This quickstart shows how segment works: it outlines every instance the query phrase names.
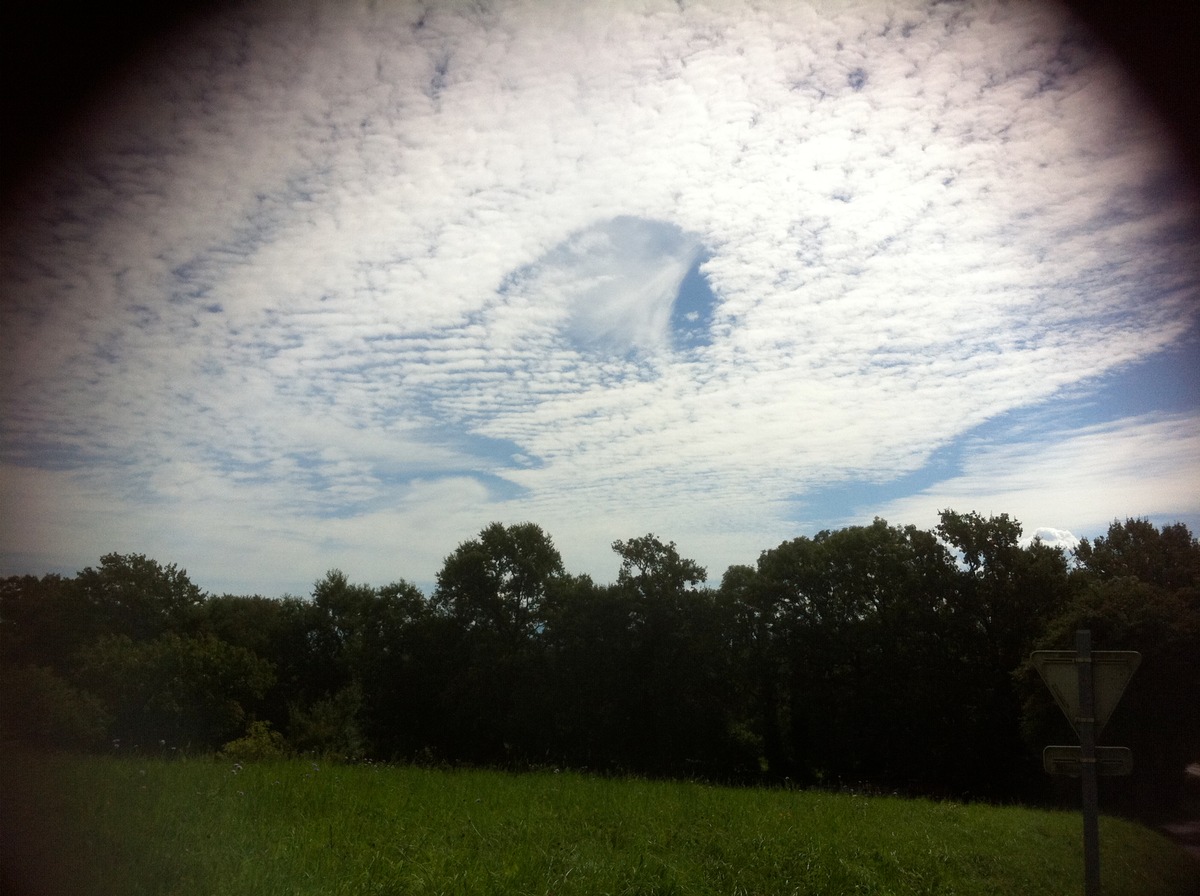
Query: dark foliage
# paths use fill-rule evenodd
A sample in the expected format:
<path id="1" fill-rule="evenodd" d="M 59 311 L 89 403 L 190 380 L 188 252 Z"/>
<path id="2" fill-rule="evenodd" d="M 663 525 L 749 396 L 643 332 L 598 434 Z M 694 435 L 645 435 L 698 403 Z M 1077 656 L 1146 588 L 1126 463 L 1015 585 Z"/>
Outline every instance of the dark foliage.
<path id="1" fill-rule="evenodd" d="M 859 788 L 965 798 L 1048 800 L 1058 791 L 1040 770 L 1039 748 L 1072 735 L 1027 661 L 1034 648 L 1070 646 L 1076 628 L 1090 628 L 1097 649 L 1139 649 L 1145 659 L 1102 742 L 1131 746 L 1136 758 L 1133 778 L 1105 782 L 1107 805 L 1151 818 L 1170 813 L 1179 798 L 1185 765 L 1200 758 L 1200 546 L 1182 524 L 1158 528 L 1141 519 L 1113 523 L 1106 536 L 1079 543 L 1071 564 L 1061 549 L 1021 541 L 1022 527 L 1013 519 L 945 511 L 935 532 L 876 522 L 794 539 L 762 553 L 754 566 L 730 566 L 717 589 L 705 586 L 707 571 L 653 534 L 613 543 L 619 566 L 611 586 L 567 573 L 550 537 L 534 524 L 491 524 L 447 556 L 432 596 L 401 580 L 381 587 L 353 583 L 336 569 L 314 584 L 311 597 L 205 596 L 180 569 L 136 555 L 111 554 L 73 578 L 24 576 L 0 580 L 4 737 L 71 749 L 226 750 L 229 756 L 284 750 L 329 756 L 522 768 L 553 765 L 616 773 Z"/>

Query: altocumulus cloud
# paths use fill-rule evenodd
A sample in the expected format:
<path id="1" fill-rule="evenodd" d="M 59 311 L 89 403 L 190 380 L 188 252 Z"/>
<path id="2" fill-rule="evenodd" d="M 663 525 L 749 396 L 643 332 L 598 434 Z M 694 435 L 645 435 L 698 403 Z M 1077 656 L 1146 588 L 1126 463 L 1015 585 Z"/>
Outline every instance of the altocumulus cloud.
<path id="1" fill-rule="evenodd" d="M 298 592 L 334 564 L 365 578 L 431 581 L 445 554 L 491 520 L 535 520 L 553 535 L 572 570 L 612 578 L 611 540 L 655 530 L 718 574 L 797 533 L 871 518 L 930 524 L 937 506 L 1010 513 L 1066 543 L 1124 514 L 1198 518 L 1195 394 L 1168 407 L 1151 394 L 1108 410 L 1124 373 L 1167 353 L 1195 363 L 1197 204 L 1164 139 L 1116 64 L 1062 9 L 1050 3 L 528 3 L 241 3 L 142 62 L 78 124 L 71 143 L 3 217 L 3 571 L 76 570 L 109 550 L 137 550 L 185 565 L 206 588 Z"/>

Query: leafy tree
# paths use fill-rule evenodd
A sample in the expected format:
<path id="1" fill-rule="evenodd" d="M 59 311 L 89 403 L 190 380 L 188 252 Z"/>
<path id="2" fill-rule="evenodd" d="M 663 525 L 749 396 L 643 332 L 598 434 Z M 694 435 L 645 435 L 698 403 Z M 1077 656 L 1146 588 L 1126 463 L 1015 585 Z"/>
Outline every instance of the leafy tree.
<path id="1" fill-rule="evenodd" d="M 207 749 L 217 747 L 241 733 L 247 718 L 246 706 L 261 698 L 274 679 L 269 664 L 244 648 L 234 647 L 210 635 L 184 636 L 170 632 L 150 641 L 134 641 L 126 634 L 104 636 L 82 652 L 80 678 L 102 701 L 115 720 L 110 733 L 124 743 L 149 747 L 160 742 L 172 747 Z"/>
<path id="2" fill-rule="evenodd" d="M 871 525 L 797 538 L 761 555 L 755 576 L 738 573 L 739 588 L 754 607 L 753 625 L 760 662 L 761 724 L 771 770 L 799 779 L 919 786 L 930 781 L 931 748 L 943 746 L 952 733 L 946 722 L 957 714 L 945 696 L 953 682 L 953 661 L 946 649 L 946 609 L 952 594 L 954 570 L 947 551 L 931 534 L 912 527 L 896 528 L 877 518 Z"/>
<path id="3" fill-rule="evenodd" d="M 706 580 L 706 570 L 694 561 L 680 556 L 674 542 L 664 543 L 654 534 L 612 543 L 622 560 L 615 588 L 629 610 L 629 662 L 633 675 L 632 686 L 625 695 L 628 739 L 624 752 L 638 770 L 654 774 L 711 774 L 733 761 L 735 721 L 729 714 L 734 706 L 731 657 L 725 612 L 730 608 L 711 591 L 695 587 Z"/>
<path id="4" fill-rule="evenodd" d="M 540 639 L 546 661 L 541 691 L 541 715 L 548 721 L 543 749 L 553 761 L 570 766 L 614 771 L 632 767 L 628 750 L 631 722 L 626 698 L 638 684 L 633 661 L 632 622 L 635 610 L 626 592 L 611 586 L 597 586 L 588 576 L 564 576 L 556 580 L 547 595 L 543 610 L 547 620 Z"/>
<path id="5" fill-rule="evenodd" d="M 70 684 L 47 667 L 27 666 L 8 671 L 0 682 L 0 715 L 4 737 L 39 747 L 70 748 L 88 750 L 102 746 L 106 739 L 111 718 L 98 698 Z"/>
<path id="6" fill-rule="evenodd" d="M 308 705 L 292 704 L 288 740 L 295 751 L 325 757 L 346 760 L 362 759 L 370 749 L 359 725 L 362 712 L 362 689 L 356 681 L 336 693 L 321 698 Z"/>
<path id="7" fill-rule="evenodd" d="M 376 594 L 375 589 L 366 584 L 352 584 L 341 570 L 333 569 L 314 584 L 309 615 L 309 662 L 322 672 L 324 697 L 344 687 L 359 682 L 371 629 L 377 623 L 373 616 Z"/>
<path id="8" fill-rule="evenodd" d="M 73 582 L 82 614 L 91 624 L 94 634 L 125 635 L 134 640 L 149 640 L 170 631 L 181 633 L 191 628 L 205 595 L 176 564 L 163 565 L 140 554 L 110 554 L 103 556 L 99 568 L 89 567 L 78 573 Z"/>
<path id="9" fill-rule="evenodd" d="M 324 634 L 327 614 L 311 600 L 292 596 L 274 597 L 226 595 L 207 599 L 200 610 L 197 633 L 211 635 L 232 646 L 247 650 L 267 662 L 274 671 L 274 682 L 261 699 L 244 708 L 254 717 L 270 723 L 276 731 L 287 731 L 293 705 L 305 706 L 339 691 L 350 680 L 330 635 Z"/>
<path id="10" fill-rule="evenodd" d="M 361 612 L 353 627 L 352 649 L 347 651 L 352 677 L 362 689 L 364 735 L 382 758 L 408 757 L 419 754 L 427 744 L 421 730 L 438 710 L 435 700 L 436 689 L 424 664 L 430 647 L 427 637 L 432 610 L 419 588 L 405 581 L 398 581 L 376 589 L 373 600 L 359 608 Z"/>
<path id="11" fill-rule="evenodd" d="M 1048 625 L 1069 602 L 1070 592 L 1065 553 L 1036 539 L 1028 546 L 1021 546 L 1022 526 L 1006 514 L 985 518 L 976 513 L 942 512 L 937 532 L 963 558 L 952 607 L 952 641 L 962 652 L 963 662 L 957 679 L 964 689 L 964 724 L 976 735 L 974 760 L 989 771 L 977 779 L 978 790 L 987 795 L 1038 795 L 1046 784 L 1036 752 L 1030 750 L 1022 732 L 1021 718 L 1024 695 L 1017 674 Z"/>
<path id="12" fill-rule="evenodd" d="M 407 755 L 420 735 L 415 728 L 432 701 L 417 644 L 431 608 L 418 588 L 402 580 L 382 587 L 352 583 L 341 570 L 333 569 L 314 584 L 311 601 L 288 597 L 281 601 L 227 597 L 213 606 L 209 621 L 214 630 L 251 647 L 276 667 L 279 684 L 272 699 L 269 718 L 299 740 L 297 748 L 389 757 Z M 340 718 L 348 727 L 346 734 L 335 736 L 328 728 Z"/>
<path id="13" fill-rule="evenodd" d="M 965 568 L 961 576 L 955 609 L 962 624 L 957 636 L 967 639 L 974 635 L 982 636 L 996 669 L 1006 676 L 1019 666 L 1046 625 L 1066 604 L 1069 593 L 1066 574 L 1066 558 L 1061 548 L 1047 546 L 1036 539 L 1027 548 L 1021 545 L 1022 526 L 1006 514 L 985 518 L 974 512 L 963 514 L 948 510 L 941 512 L 937 533 L 964 558 Z"/>
<path id="14" fill-rule="evenodd" d="M 1130 746 L 1134 755 L 1134 773 L 1129 779 L 1105 780 L 1106 803 L 1155 821 L 1174 812 L 1180 804 L 1187 765 L 1200 758 L 1200 627 L 1200 546 L 1185 525 L 1177 523 L 1158 529 L 1143 519 L 1111 523 L 1106 536 L 1082 542 L 1075 551 L 1077 566 L 1071 577 L 1074 598 L 1047 627 L 1040 646 L 1073 649 L 1075 631 L 1090 629 L 1094 648 L 1138 650 L 1143 659 L 1103 736 L 1104 743 Z M 1032 673 L 1028 673 L 1024 723 L 1032 743 L 1041 746 L 1063 733 L 1064 723 Z"/>
<path id="15" fill-rule="evenodd" d="M 564 572 L 560 555 L 549 536 L 534 523 L 522 523 L 509 526 L 493 522 L 479 533 L 478 537 L 462 543 L 445 561 L 438 575 L 433 601 L 436 607 L 450 615 L 464 628 L 481 628 L 507 634 L 533 635 L 542 622 L 541 607 L 549 583 Z"/>
<path id="16" fill-rule="evenodd" d="M 1047 629 L 1045 646 L 1072 649 L 1076 630 L 1090 629 L 1094 649 L 1138 650 L 1143 659 L 1109 724 L 1102 733 L 1103 743 L 1130 747 L 1134 756 L 1134 773 L 1128 781 L 1104 782 L 1112 797 L 1104 802 L 1155 821 L 1171 815 L 1179 808 L 1188 763 L 1200 761 L 1200 709 L 1195 696 L 1200 692 L 1200 614 L 1175 592 L 1132 578 L 1087 583 L 1071 606 Z M 1063 732 L 1058 710 L 1049 710 L 1041 689 L 1034 690 L 1038 698 L 1026 705 L 1027 724 L 1036 745 L 1051 743 L 1051 731 Z"/>
<path id="17" fill-rule="evenodd" d="M 544 600 L 556 580 L 564 574 L 561 557 L 550 537 L 538 526 L 529 522 L 510 526 L 492 522 L 474 539 L 464 542 L 444 561 L 431 602 L 436 614 L 447 623 L 441 642 L 440 660 L 445 674 L 440 688 L 443 707 L 437 749 L 472 762 L 502 764 L 531 760 L 539 749 L 541 722 L 532 715 L 541 687 L 543 654 L 537 641 L 545 626 Z"/>
<path id="18" fill-rule="evenodd" d="M 1161 530 L 1145 519 L 1128 518 L 1124 523 L 1115 520 L 1109 527 L 1106 536 L 1099 536 L 1092 542 L 1085 538 L 1080 541 L 1074 552 L 1079 568 L 1089 576 L 1102 580 L 1130 578 L 1171 590 L 1192 590 L 1200 588 L 1200 549 L 1187 526 L 1182 523 L 1167 524 Z"/>
<path id="19" fill-rule="evenodd" d="M 719 592 L 723 601 L 736 609 L 731 612 L 734 655 L 737 659 L 739 693 L 743 707 L 738 713 L 743 730 L 757 741 L 762 769 L 777 778 L 791 777 L 793 770 L 790 759 L 791 750 L 787 743 L 784 690 L 788 660 L 785 640 L 776 606 L 767 595 L 764 579 L 754 566 L 736 565 L 728 568 L 722 578 Z"/>
<path id="20" fill-rule="evenodd" d="M 210 633 L 226 643 L 247 649 L 266 659 L 276 660 L 287 631 L 294 623 L 288 618 L 297 598 L 270 598 L 257 595 L 246 596 L 225 594 L 207 598 L 200 608 L 196 629 L 198 633 Z"/>
<path id="21" fill-rule="evenodd" d="M 225 744 L 221 750 L 221 757 L 238 762 L 259 762 L 283 759 L 287 754 L 287 745 L 282 735 L 271 727 L 269 723 L 261 720 L 253 720 L 247 726 L 246 733 L 241 737 Z"/>
<path id="22" fill-rule="evenodd" d="M 69 668 L 77 651 L 97 634 L 95 626 L 88 617 L 87 610 L 72 582 L 56 575 L 48 575 L 40 578 L 26 575 L 9 577 L 0 581 L 0 662 L 11 668 L 37 665 L 64 672 Z"/>
<path id="23" fill-rule="evenodd" d="M 705 569 L 694 561 L 680 557 L 674 542 L 664 544 L 656 535 L 648 534 L 628 541 L 616 540 L 611 547 L 622 558 L 617 580 L 619 586 L 628 589 L 649 603 L 669 604 L 678 600 L 691 589 L 705 581 L 707 574 Z"/>

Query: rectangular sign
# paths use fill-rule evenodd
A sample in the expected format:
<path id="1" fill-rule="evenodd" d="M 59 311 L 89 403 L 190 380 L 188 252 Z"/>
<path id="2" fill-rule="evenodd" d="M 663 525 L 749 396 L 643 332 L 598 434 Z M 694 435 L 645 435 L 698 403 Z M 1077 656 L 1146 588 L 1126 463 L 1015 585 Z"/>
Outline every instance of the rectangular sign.
<path id="1" fill-rule="evenodd" d="M 1046 773 L 1078 777 L 1082 776 L 1082 746 L 1047 746 L 1043 752 L 1043 764 Z M 1133 764 L 1131 751 L 1125 747 L 1097 746 L 1095 760 L 1097 774 L 1103 776 L 1131 775 Z"/>

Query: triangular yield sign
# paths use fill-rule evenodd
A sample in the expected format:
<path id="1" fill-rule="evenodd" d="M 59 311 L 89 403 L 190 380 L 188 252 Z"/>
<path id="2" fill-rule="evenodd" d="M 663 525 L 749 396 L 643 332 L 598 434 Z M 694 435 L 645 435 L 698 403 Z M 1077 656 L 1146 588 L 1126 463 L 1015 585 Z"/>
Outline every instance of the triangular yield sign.
<path id="1" fill-rule="evenodd" d="M 1135 651 L 1091 651 L 1092 658 L 1095 732 L 1098 736 L 1120 700 L 1130 679 L 1140 663 L 1141 655 Z M 1031 660 L 1075 731 L 1079 734 L 1079 698 L 1077 652 L 1068 650 L 1044 650 L 1032 652 Z"/>

